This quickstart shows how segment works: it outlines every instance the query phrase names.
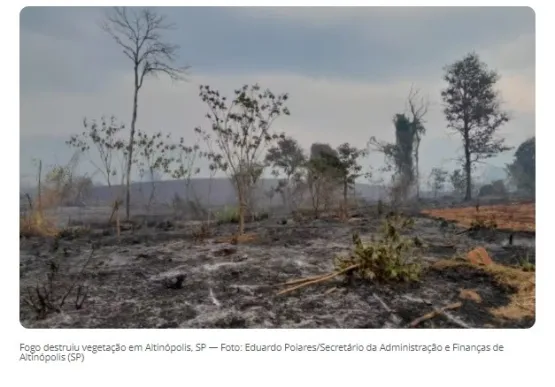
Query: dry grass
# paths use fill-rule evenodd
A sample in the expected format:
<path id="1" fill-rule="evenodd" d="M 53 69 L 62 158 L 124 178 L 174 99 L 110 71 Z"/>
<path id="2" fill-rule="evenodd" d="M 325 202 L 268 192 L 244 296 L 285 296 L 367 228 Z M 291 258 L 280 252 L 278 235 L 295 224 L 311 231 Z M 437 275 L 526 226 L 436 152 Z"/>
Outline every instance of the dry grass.
<path id="1" fill-rule="evenodd" d="M 26 195 L 29 203 L 29 208 L 25 213 L 20 215 L 20 235 L 25 237 L 40 236 L 56 236 L 60 231 L 53 222 L 44 215 L 44 210 L 55 208 L 61 203 L 61 194 L 55 189 L 43 185 L 39 191 L 38 197 L 33 202 L 30 196 Z"/>
<path id="2" fill-rule="evenodd" d="M 57 227 L 51 221 L 44 217 L 42 211 L 33 210 L 26 214 L 20 217 L 20 235 L 27 237 L 36 236 L 56 236 L 59 231 Z"/>
<path id="3" fill-rule="evenodd" d="M 478 212 L 475 207 L 432 209 L 422 211 L 423 214 L 455 222 L 464 227 L 469 227 L 478 220 L 487 220 L 494 219 L 498 229 L 502 229 L 516 231 L 535 231 L 535 203 L 527 204 L 502 205 L 480 206 Z"/>
<path id="4" fill-rule="evenodd" d="M 433 267 L 439 270 L 461 266 L 468 266 L 491 274 L 496 282 L 503 287 L 509 287 L 515 290 L 515 293 L 511 295 L 509 304 L 498 308 L 491 308 L 490 311 L 493 315 L 500 318 L 516 320 L 535 317 L 535 295 L 536 289 L 535 272 L 525 271 L 520 268 L 502 265 L 496 263 L 486 266 L 477 266 L 467 262 L 459 260 L 443 260 L 435 263 Z M 465 292 L 461 291 L 461 296 L 465 295 L 470 297 L 470 292 Z M 478 297 L 480 296 L 474 291 Z"/>
<path id="5" fill-rule="evenodd" d="M 477 303 L 481 303 L 482 299 L 480 295 L 478 294 L 476 290 L 470 289 L 460 289 L 459 298 L 473 301 Z"/>

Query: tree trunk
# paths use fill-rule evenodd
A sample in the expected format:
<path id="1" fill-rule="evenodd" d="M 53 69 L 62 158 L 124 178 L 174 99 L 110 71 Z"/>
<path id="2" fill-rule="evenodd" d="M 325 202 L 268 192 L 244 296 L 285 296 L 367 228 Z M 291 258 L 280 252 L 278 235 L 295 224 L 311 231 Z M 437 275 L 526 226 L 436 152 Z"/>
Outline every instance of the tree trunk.
<path id="1" fill-rule="evenodd" d="M 238 235 L 244 235 L 245 217 L 246 204 L 244 199 L 244 195 L 240 193 L 239 196 L 239 230 Z"/>
<path id="2" fill-rule="evenodd" d="M 472 197 L 471 176 L 471 162 L 470 145 L 469 130 L 465 124 L 464 135 L 464 141 L 465 163 L 466 186 L 465 201 L 469 201 Z"/>
<path id="3" fill-rule="evenodd" d="M 42 189 L 41 185 L 42 167 L 42 160 L 39 160 L 38 173 L 38 185 L 37 189 L 38 197 L 38 208 L 39 214 L 42 214 Z"/>
<path id="4" fill-rule="evenodd" d="M 126 177 L 126 220 L 128 221 L 130 217 L 130 190 L 131 172 L 133 160 L 134 136 L 137 117 L 138 103 L 138 94 L 139 90 L 138 77 L 138 68 L 136 65 L 135 70 L 135 83 L 134 92 L 133 109 L 130 134 L 128 155 Z"/>
<path id="5" fill-rule="evenodd" d="M 344 214 L 348 219 L 348 205 L 347 201 L 348 197 L 348 183 L 345 179 L 343 186 L 343 190 L 344 208 Z"/>
<path id="6" fill-rule="evenodd" d="M 154 182 L 152 182 L 151 190 L 148 201 L 147 206 L 147 212 L 151 213 L 150 212 L 152 203 L 154 199 L 155 195 L 156 186 Z"/>
<path id="7" fill-rule="evenodd" d="M 419 152 L 420 138 L 418 137 L 416 141 L 414 158 L 415 156 L 415 165 L 416 185 L 416 197 L 418 201 L 420 198 L 420 188 L 419 167 Z"/>

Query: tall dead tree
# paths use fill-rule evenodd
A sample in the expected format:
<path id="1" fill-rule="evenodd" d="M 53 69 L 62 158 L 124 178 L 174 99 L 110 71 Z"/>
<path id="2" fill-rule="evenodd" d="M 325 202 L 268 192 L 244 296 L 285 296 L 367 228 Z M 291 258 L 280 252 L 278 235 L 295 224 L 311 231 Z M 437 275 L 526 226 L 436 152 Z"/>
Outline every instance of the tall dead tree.
<path id="1" fill-rule="evenodd" d="M 416 186 L 416 192 L 417 198 L 420 198 L 420 185 L 419 162 L 419 148 L 422 137 L 426 134 L 425 121 L 425 117 L 428 111 L 429 103 L 428 99 L 420 95 L 420 90 L 413 87 L 411 87 L 407 100 L 408 108 L 410 117 L 409 117 L 414 135 L 414 143 L 413 147 L 414 157 L 414 167 Z"/>
<path id="2" fill-rule="evenodd" d="M 414 166 L 414 156 L 415 132 L 411 120 L 404 114 L 396 114 L 393 120 L 395 135 L 395 143 L 389 143 L 378 140 L 373 136 L 369 140 L 368 146 L 383 154 L 385 158 L 385 167 L 381 170 L 384 172 L 393 172 L 392 178 L 391 197 L 392 202 L 396 204 L 409 198 L 411 189 L 415 179 Z"/>
<path id="3" fill-rule="evenodd" d="M 133 106 L 129 142 L 126 177 L 126 216 L 129 220 L 130 212 L 130 186 L 133 157 L 134 140 L 138 110 L 138 98 L 139 92 L 143 85 L 144 79 L 149 76 L 156 76 L 162 74 L 170 77 L 174 81 L 183 80 L 188 66 L 182 67 L 175 67 L 179 46 L 166 43 L 163 39 L 162 33 L 169 30 L 173 29 L 173 25 L 166 22 L 166 18 L 147 8 L 129 10 L 124 7 L 115 7 L 112 12 L 107 14 L 102 24 L 102 28 L 107 32 L 122 49 L 124 55 L 130 59 L 133 64 L 134 78 Z"/>

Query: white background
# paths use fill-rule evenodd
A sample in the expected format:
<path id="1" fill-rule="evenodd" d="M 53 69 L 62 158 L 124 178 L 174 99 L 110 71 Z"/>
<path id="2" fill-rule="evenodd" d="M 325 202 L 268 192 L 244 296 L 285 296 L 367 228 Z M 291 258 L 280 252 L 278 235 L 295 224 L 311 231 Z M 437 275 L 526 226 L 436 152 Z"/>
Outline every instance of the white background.
<path id="1" fill-rule="evenodd" d="M 261 386 L 268 385 L 339 385 L 358 383 L 369 386 L 394 384 L 457 386 L 461 385 L 536 386 L 553 385 L 554 375 L 548 372 L 547 359 L 552 358 L 553 300 L 553 249 L 549 242 L 549 234 L 553 229 L 553 205 L 548 192 L 550 182 L 548 165 L 554 165 L 549 147 L 553 144 L 553 72 L 552 50 L 553 22 L 550 2 L 535 1 L 527 4 L 535 9 L 537 30 L 537 133 L 538 137 L 537 170 L 538 175 L 537 204 L 537 322 L 532 329 L 522 330 L 267 330 L 25 330 L 19 323 L 19 293 L 18 278 L 19 264 L 16 189 L 19 173 L 14 160 L 18 160 L 19 101 L 19 12 L 23 6 L 46 4 L 40 3 L 6 2 L 4 6 L 2 71 L 3 77 L 3 132 L 6 136 L 0 153 L 5 176 L 9 178 L 4 184 L 12 189 L 1 190 L 3 208 L 2 243 L 5 250 L 0 275 L 2 279 L 0 332 L 2 385 L 45 386 L 76 385 L 80 386 L 119 385 L 221 385 Z M 145 344 L 150 343 L 205 343 L 218 346 L 222 343 L 289 343 L 312 344 L 321 342 L 375 344 L 387 343 L 440 344 L 504 344 L 505 352 L 474 353 L 454 352 L 431 353 L 391 353 L 377 352 L 313 353 L 211 352 L 174 354 L 156 353 L 130 353 L 90 355 L 84 363 L 57 363 L 19 362 L 19 344 Z M 415 2 L 387 1 L 380 5 L 448 5 L 441 1 Z M 522 5 L 515 2 L 467 1 L 459 5 Z M 142 1 L 133 2 L 120 1 L 117 5 L 161 5 Z M 78 5 L 74 2 L 52 1 L 49 5 Z M 333 5 L 331 2 L 302 2 L 303 5 Z M 275 5 L 302 5 L 299 1 L 282 1 Z M 349 5 L 375 5 L 379 3 L 350 1 Z M 166 1 L 164 5 L 186 5 L 182 2 Z M 94 5 L 116 5 L 106 1 L 96 1 Z M 261 2 L 244 2 L 240 5 L 261 5 Z M 212 5 L 236 5 L 219 1 Z"/>

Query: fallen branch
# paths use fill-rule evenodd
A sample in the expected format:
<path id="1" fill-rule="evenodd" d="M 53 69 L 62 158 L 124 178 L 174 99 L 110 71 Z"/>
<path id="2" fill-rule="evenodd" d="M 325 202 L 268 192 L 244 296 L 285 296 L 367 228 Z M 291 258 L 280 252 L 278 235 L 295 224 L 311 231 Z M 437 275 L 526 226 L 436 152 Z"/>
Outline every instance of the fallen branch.
<path id="1" fill-rule="evenodd" d="M 317 284 L 334 278 L 340 275 L 344 274 L 357 268 L 361 265 L 356 264 L 348 267 L 338 272 L 331 273 L 327 275 L 324 275 L 315 279 L 300 283 L 300 284 L 283 290 L 277 293 L 277 295 L 282 295 L 304 287 L 310 285 Z"/>
<path id="2" fill-rule="evenodd" d="M 294 280 L 289 281 L 282 284 L 276 285 L 279 286 L 286 286 L 295 285 L 319 279 L 329 276 L 330 275 L 329 273 L 327 274 L 321 275 Z"/>
<path id="3" fill-rule="evenodd" d="M 412 321 L 408 326 L 411 328 L 413 328 L 417 326 L 421 323 L 428 320 L 440 315 L 445 315 L 445 311 L 449 310 L 456 309 L 462 306 L 462 302 L 455 302 L 457 303 L 450 304 L 444 307 L 437 309 L 422 316 Z"/>

